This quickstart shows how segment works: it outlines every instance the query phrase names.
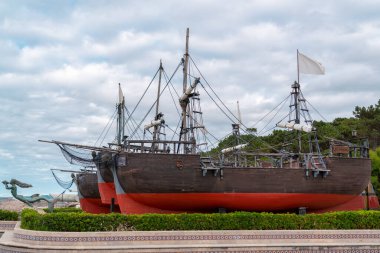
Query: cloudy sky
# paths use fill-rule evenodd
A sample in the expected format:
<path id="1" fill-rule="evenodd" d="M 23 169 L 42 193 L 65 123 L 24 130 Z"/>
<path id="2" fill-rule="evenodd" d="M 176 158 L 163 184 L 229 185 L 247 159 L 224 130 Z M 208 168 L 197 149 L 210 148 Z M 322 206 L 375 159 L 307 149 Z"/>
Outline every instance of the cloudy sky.
<path id="1" fill-rule="evenodd" d="M 62 191 L 52 176 L 50 169 L 78 169 L 67 163 L 55 145 L 40 143 L 39 139 L 56 140 L 93 145 L 113 114 L 117 100 L 117 84 L 121 83 L 128 108 L 133 108 L 155 73 L 161 59 L 168 76 L 174 71 L 183 54 L 186 27 L 190 27 L 190 54 L 210 84 L 230 109 L 236 113 L 236 101 L 239 100 L 243 123 L 247 126 L 263 127 L 263 123 L 256 123 L 288 95 L 291 83 L 297 78 L 296 49 L 322 63 L 326 69 L 326 75 L 300 75 L 304 94 L 312 105 L 329 121 L 337 117 L 351 117 L 355 105 L 366 106 L 377 103 L 380 97 L 380 2 L 367 0 L 357 1 L 306 1 L 299 0 L 231 1 L 202 0 L 190 1 L 103 1 L 99 0 L 89 1 L 26 1 L 10 0 L 0 2 L 0 180 L 15 178 L 35 185 L 32 189 L 21 191 L 25 194 L 38 193 L 57 193 Z M 220 139 L 230 131 L 230 123 L 210 100 L 204 99 L 203 104 L 205 125 Z M 141 104 L 142 110 L 148 108 L 154 98 L 154 91 Z M 0 196 L 9 196 L 9 192 L 0 187 Z M 181 82 L 173 82 L 173 86 L 181 90 Z M 143 117 L 143 111 L 136 114 L 137 121 Z M 321 119 L 318 114 L 312 114 L 317 121 Z M 169 113 L 165 117 L 176 116 Z"/>

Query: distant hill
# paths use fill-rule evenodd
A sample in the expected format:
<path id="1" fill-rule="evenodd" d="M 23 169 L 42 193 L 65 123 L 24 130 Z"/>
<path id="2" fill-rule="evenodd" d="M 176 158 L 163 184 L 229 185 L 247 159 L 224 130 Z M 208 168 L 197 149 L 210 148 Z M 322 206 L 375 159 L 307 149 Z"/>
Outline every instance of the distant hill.
<path id="1" fill-rule="evenodd" d="M 0 202 L 7 201 L 7 200 L 11 200 L 14 198 L 12 197 L 0 197 Z"/>

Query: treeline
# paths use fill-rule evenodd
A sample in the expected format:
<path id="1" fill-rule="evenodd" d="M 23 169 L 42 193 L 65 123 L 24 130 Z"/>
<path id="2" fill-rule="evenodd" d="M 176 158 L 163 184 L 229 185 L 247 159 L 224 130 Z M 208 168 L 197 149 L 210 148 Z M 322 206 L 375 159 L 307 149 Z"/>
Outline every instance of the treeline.
<path id="1" fill-rule="evenodd" d="M 349 142 L 356 143 L 357 141 L 367 139 L 369 143 L 369 147 L 374 151 L 380 144 L 380 98 L 377 104 L 366 107 L 355 106 L 353 113 L 353 117 L 347 118 L 337 118 L 330 122 L 314 121 L 313 124 L 317 131 L 319 142 L 323 150 L 328 149 L 328 141 L 331 139 L 343 140 Z M 255 136 L 256 129 L 252 128 L 248 130 L 248 134 L 244 134 L 240 135 L 241 143 L 248 142 L 251 144 L 246 148 L 247 150 L 260 149 L 269 151 L 272 149 L 280 149 L 290 141 L 296 139 L 296 133 L 283 130 L 275 130 L 267 136 Z M 222 149 L 235 144 L 235 137 L 230 136 L 221 141 L 217 147 L 211 151 L 212 154 L 217 153 Z M 308 140 L 306 135 L 302 137 L 304 146 Z"/>
<path id="2" fill-rule="evenodd" d="M 330 141 L 334 139 L 348 142 L 356 144 L 364 144 L 365 141 L 370 148 L 370 157 L 372 161 L 372 183 L 379 194 L 380 190 L 380 138 L 380 98 L 377 104 L 364 107 L 356 106 L 353 111 L 353 116 L 349 118 L 337 118 L 330 122 L 314 121 L 313 126 L 317 129 L 316 133 L 322 154 L 327 155 L 329 154 Z M 265 136 L 255 136 L 256 129 L 248 129 L 248 133 L 241 135 L 238 142 L 235 137 L 231 135 L 220 142 L 218 146 L 210 151 L 209 155 L 217 157 L 222 149 L 243 143 L 248 143 L 244 150 L 255 152 L 274 152 L 282 150 L 294 151 L 298 149 L 298 139 L 296 131 L 276 130 Z M 308 152 L 309 135 L 303 134 L 301 137 L 301 152 Z"/>

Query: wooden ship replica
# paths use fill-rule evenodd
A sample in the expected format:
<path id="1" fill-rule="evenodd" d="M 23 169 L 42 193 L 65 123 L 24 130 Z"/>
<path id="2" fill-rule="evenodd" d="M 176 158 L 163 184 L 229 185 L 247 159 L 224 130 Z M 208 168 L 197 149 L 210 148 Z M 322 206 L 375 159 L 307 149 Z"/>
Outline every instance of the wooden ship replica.
<path id="1" fill-rule="evenodd" d="M 352 210 L 378 208 L 379 204 L 370 184 L 371 162 L 368 156 L 368 145 L 355 145 L 345 142 L 332 140 L 329 156 L 322 155 L 318 142 L 318 139 L 298 81 L 292 85 L 290 111 L 287 122 L 279 122 L 276 126 L 297 131 L 299 138 L 299 149 L 294 151 L 279 150 L 269 147 L 273 152 L 251 152 L 245 149 L 248 144 L 239 141 L 241 126 L 239 121 L 232 124 L 232 134 L 237 140 L 234 146 L 223 149 L 218 157 L 212 157 L 201 148 L 208 144 L 198 139 L 208 140 L 204 136 L 207 132 L 203 124 L 203 117 L 200 107 L 200 94 L 197 88 L 205 82 L 202 73 L 198 78 L 188 74 L 190 57 L 188 47 L 189 30 L 187 30 L 185 54 L 175 72 L 183 66 L 183 94 L 179 96 L 180 114 L 180 129 L 177 140 L 167 140 L 163 131 L 166 126 L 163 114 L 159 112 L 160 95 L 164 92 L 160 89 L 163 68 L 161 63 L 158 72 L 159 80 L 154 119 L 144 127 L 145 132 L 151 131 L 153 137 L 136 139 L 134 132 L 129 136 L 124 136 L 125 126 L 131 118 L 131 113 L 126 120 L 124 98 L 119 85 L 119 102 L 117 106 L 117 141 L 106 147 L 87 146 L 56 141 L 47 141 L 58 145 L 67 159 L 72 163 L 93 163 L 98 173 L 89 175 L 83 174 L 77 175 L 78 188 L 82 195 L 82 208 L 90 212 L 105 212 L 104 207 L 127 214 L 197 212 L 244 211 L 286 212 L 305 209 L 309 212 L 322 212 L 338 210 Z M 301 133 L 306 133 L 309 139 L 308 146 L 301 149 Z M 101 200 L 98 209 L 87 201 L 92 195 Z M 87 151 L 87 157 L 80 156 L 75 150 Z"/>

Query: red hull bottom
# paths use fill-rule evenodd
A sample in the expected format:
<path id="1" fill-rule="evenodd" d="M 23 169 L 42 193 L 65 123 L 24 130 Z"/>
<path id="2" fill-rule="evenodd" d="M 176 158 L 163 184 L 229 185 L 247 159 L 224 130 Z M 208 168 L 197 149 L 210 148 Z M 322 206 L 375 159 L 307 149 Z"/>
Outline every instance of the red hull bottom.
<path id="1" fill-rule="evenodd" d="M 362 196 L 357 196 L 351 200 L 347 202 L 337 206 L 329 208 L 316 211 L 316 213 L 330 212 L 335 211 L 347 211 L 351 210 L 353 211 L 357 210 L 370 209 L 370 210 L 379 209 L 379 202 L 377 196 L 368 196 L 368 199 L 366 196 L 360 195 Z"/>
<path id="2" fill-rule="evenodd" d="M 380 205 L 378 197 L 376 195 L 374 196 L 369 196 L 369 203 L 368 205 L 369 209 L 375 210 L 379 210 L 380 209 Z"/>
<path id="3" fill-rule="evenodd" d="M 101 183 L 98 183 L 98 187 L 101 198 L 102 203 L 111 205 L 112 198 L 114 198 L 115 203 L 113 204 L 118 205 L 117 194 L 116 196 L 115 186 L 113 182 L 105 182 Z"/>
<path id="4" fill-rule="evenodd" d="M 220 208 L 224 208 L 228 211 L 270 211 L 274 212 L 279 211 L 295 210 L 301 207 L 306 207 L 308 212 L 318 212 L 318 210 L 335 211 L 334 208 L 339 206 L 340 210 L 351 210 L 366 209 L 365 202 L 356 200 L 358 196 L 354 195 L 332 194 L 321 194 L 273 193 L 189 193 L 185 194 L 167 193 L 154 194 L 146 193 L 135 193 L 131 194 L 117 194 L 120 207 L 122 213 L 129 214 L 158 213 L 204 212 L 215 212 Z"/>
<path id="5" fill-rule="evenodd" d="M 86 212 L 96 214 L 106 213 L 110 213 L 110 205 L 104 204 L 102 202 L 100 198 L 82 198 L 79 200 L 81 209 Z M 116 205 L 114 212 L 119 212 L 120 214 L 120 209 Z"/>

